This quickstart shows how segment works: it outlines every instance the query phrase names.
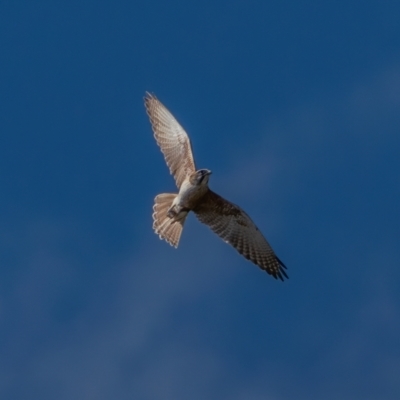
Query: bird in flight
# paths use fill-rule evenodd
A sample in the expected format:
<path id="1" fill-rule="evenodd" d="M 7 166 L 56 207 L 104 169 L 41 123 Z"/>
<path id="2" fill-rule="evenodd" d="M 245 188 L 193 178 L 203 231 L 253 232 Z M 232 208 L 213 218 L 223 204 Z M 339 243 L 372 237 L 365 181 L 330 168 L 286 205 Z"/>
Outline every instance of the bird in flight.
<path id="1" fill-rule="evenodd" d="M 208 188 L 208 183 L 211 173 L 208 169 L 196 169 L 189 138 L 186 132 L 163 104 L 153 94 L 147 93 L 144 99 L 147 113 L 150 119 L 155 138 L 164 156 L 166 162 L 179 190 L 179 193 L 164 193 L 156 196 L 153 208 L 153 228 L 158 236 L 174 247 L 178 246 L 184 223 L 189 212 L 193 211 L 198 219 L 209 227 L 227 243 L 231 244 L 237 251 L 276 279 L 288 278 L 285 265 L 275 254 L 271 247 L 260 231 L 248 215 L 238 206 L 226 200 Z"/>

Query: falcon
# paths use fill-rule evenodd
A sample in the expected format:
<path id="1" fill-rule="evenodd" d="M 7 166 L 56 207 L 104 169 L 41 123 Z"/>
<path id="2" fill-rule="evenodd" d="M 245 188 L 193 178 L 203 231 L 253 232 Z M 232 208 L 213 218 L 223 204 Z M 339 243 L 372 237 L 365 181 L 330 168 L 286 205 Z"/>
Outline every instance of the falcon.
<path id="1" fill-rule="evenodd" d="M 166 193 L 160 194 L 155 197 L 153 209 L 153 229 L 160 237 L 176 248 L 179 242 L 185 221 L 189 212 L 193 211 L 198 219 L 209 227 L 227 243 L 233 246 L 237 251 L 276 279 L 284 280 L 289 277 L 285 271 L 286 267 L 276 255 L 263 235 L 248 215 L 238 206 L 226 200 L 208 188 L 208 184 L 211 173 L 208 169 L 196 169 L 189 137 L 185 131 L 164 105 L 153 94 L 147 93 L 144 99 L 147 113 L 150 119 L 155 139 L 163 154 L 168 167 L 174 178 L 179 191 L 178 193 Z"/>

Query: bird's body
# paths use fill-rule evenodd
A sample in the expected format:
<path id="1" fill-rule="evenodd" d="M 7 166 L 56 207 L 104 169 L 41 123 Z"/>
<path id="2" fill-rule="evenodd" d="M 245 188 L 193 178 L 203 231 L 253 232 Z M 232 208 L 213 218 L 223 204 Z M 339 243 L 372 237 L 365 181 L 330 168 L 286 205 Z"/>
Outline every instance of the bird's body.
<path id="1" fill-rule="evenodd" d="M 175 179 L 179 192 L 173 194 L 166 193 L 157 195 L 155 199 L 153 218 L 153 228 L 160 237 L 175 247 L 178 246 L 183 227 L 187 216 L 190 211 L 194 212 L 199 220 L 207 225 L 226 242 L 236 248 L 238 252 L 274 277 L 282 280 L 287 277 L 284 264 L 278 259 L 267 241 L 248 215 L 238 206 L 226 200 L 209 189 L 208 182 L 212 171 L 205 169 L 196 170 L 189 138 L 186 133 L 172 115 L 156 97 L 147 93 L 145 99 L 145 104 L 153 129 L 155 138 L 163 153 L 171 173 Z"/>
<path id="2" fill-rule="evenodd" d="M 176 212 L 182 211 L 180 212 L 186 212 L 194 209 L 201 200 L 208 190 L 208 176 L 212 172 L 208 170 L 199 170 L 194 173 L 184 180 L 181 186 L 178 194 L 173 203 L 171 211 Z"/>

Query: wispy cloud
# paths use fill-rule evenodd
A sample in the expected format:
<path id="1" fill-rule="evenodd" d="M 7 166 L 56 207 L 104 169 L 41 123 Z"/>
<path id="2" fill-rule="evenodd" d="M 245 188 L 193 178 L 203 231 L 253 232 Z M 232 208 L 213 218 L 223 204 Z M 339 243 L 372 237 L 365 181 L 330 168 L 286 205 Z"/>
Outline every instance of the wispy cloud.
<path id="1" fill-rule="evenodd" d="M 308 398 L 310 393 L 322 397 L 328 387 L 332 398 L 382 398 L 372 390 L 385 387 L 387 399 L 400 392 L 396 371 L 400 368 L 395 348 L 392 353 L 387 349 L 396 345 L 400 332 L 398 291 L 395 284 L 400 256 L 382 241 L 358 254 L 349 254 L 345 241 L 358 230 L 346 234 L 324 242 L 327 265 L 318 266 L 320 272 L 305 290 L 299 283 L 304 275 L 311 279 L 310 271 L 297 271 L 297 278 L 285 293 L 291 298 L 283 316 L 272 314 L 266 324 L 259 313 L 258 297 L 263 300 L 262 309 L 273 310 L 282 306 L 273 282 L 258 287 L 260 279 L 271 280 L 248 264 L 193 218 L 186 227 L 180 248 L 176 251 L 155 238 L 137 237 L 139 251 L 127 255 L 120 261 L 107 257 L 90 229 L 63 221 L 27 222 L 13 233 L 10 227 L 3 228 L 3 253 L 14 259 L 15 272 L 8 277 L 10 284 L 1 295 L 2 353 L 0 364 L 0 394 L 2 398 L 60 399 L 191 398 L 275 399 Z M 279 213 L 279 205 L 289 194 L 294 200 L 302 193 L 303 177 L 311 178 L 336 160 L 324 160 L 339 136 L 352 132 L 361 143 L 367 139 L 359 132 L 366 126 L 365 134 L 375 135 L 389 146 L 394 135 L 380 136 L 376 128 L 381 120 L 387 126 L 399 128 L 398 68 L 393 68 L 347 91 L 341 98 L 291 109 L 262 129 L 262 140 L 252 151 L 237 159 L 222 179 L 221 194 L 252 206 L 249 212 L 260 226 L 267 225 L 274 231 L 287 222 Z M 269 332 L 276 330 L 279 323 L 292 325 L 285 340 L 289 349 L 277 354 L 272 352 L 279 343 L 259 349 L 260 358 L 250 367 L 250 356 L 235 356 L 231 351 L 237 346 L 234 328 L 255 336 L 258 331 L 265 332 L 266 339 L 254 341 L 257 346 L 270 341 Z M 209 324 L 199 325 L 195 318 L 200 314 L 210 315 L 210 325 L 223 316 L 227 318 L 226 326 L 221 323 L 220 337 L 226 337 L 226 344 L 207 339 Z M 344 284 L 349 258 L 362 264 L 362 274 L 354 289 Z M 287 243 L 308 243 L 314 253 L 316 245 L 296 231 L 287 235 Z M 252 284 L 243 284 L 244 265 L 254 272 Z M 326 292 L 333 293 L 326 310 L 320 304 Z M 248 320 L 238 321 L 231 316 L 241 312 L 242 317 L 251 314 Z M 369 379 L 381 382 L 374 385 L 365 382 L 364 371 Z M 363 385 L 370 389 L 369 395 L 361 389 Z M 345 266 L 333 272 L 323 270 Z M 297 353 L 289 360 L 288 351 Z M 265 212 L 264 199 L 270 203 Z M 338 310 L 335 301 L 344 309 Z"/>

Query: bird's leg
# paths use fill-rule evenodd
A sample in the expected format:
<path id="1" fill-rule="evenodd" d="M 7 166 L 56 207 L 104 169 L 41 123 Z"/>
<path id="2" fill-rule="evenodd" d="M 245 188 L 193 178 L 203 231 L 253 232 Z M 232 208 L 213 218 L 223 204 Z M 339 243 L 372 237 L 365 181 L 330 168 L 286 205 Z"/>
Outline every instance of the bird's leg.
<path id="1" fill-rule="evenodd" d="M 170 207 L 167 213 L 167 215 L 169 218 L 173 218 L 177 216 L 178 214 L 178 213 L 175 208 L 177 207 L 174 205 L 171 207 Z"/>
<path id="2" fill-rule="evenodd" d="M 190 209 L 185 208 L 176 204 L 170 207 L 167 213 L 167 215 L 168 217 L 177 221 L 181 220 L 185 218 L 189 210 Z"/>

